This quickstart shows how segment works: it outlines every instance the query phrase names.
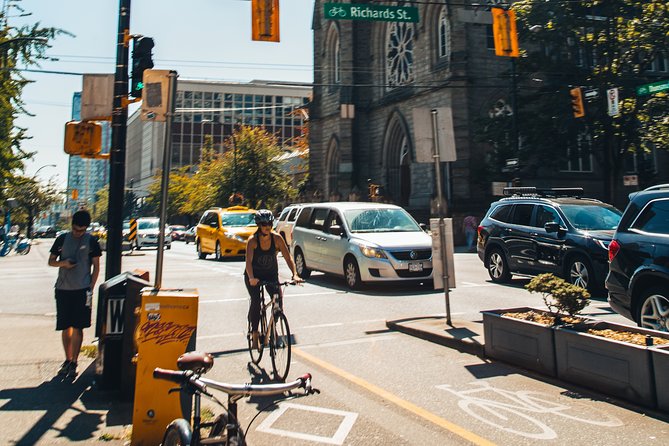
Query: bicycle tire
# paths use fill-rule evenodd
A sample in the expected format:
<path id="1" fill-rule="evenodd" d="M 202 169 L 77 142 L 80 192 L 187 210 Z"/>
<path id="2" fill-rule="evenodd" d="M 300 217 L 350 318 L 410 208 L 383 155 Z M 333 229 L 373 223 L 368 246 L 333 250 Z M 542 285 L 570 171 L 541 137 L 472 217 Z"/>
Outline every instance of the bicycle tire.
<path id="1" fill-rule="evenodd" d="M 247 328 L 247 340 L 248 348 L 251 359 L 252 362 L 257 365 L 259 364 L 262 358 L 264 350 L 264 340 L 267 331 L 266 328 L 267 323 L 264 314 L 260 317 L 259 328 L 259 349 L 252 348 L 252 338 L 251 325 L 249 321 Z"/>
<path id="2" fill-rule="evenodd" d="M 281 382 L 285 382 L 290 368 L 291 354 L 291 337 L 290 330 L 286 316 L 280 310 L 274 313 L 274 326 L 270 333 L 270 353 L 275 379 Z"/>
<path id="3" fill-rule="evenodd" d="M 191 446 L 192 438 L 192 430 L 190 424 L 184 419 L 176 419 L 171 422 L 166 429 L 161 446 Z"/>
<path id="4" fill-rule="evenodd" d="M 481 401 L 464 399 L 457 402 L 459 407 L 473 417 L 486 424 L 509 433 L 529 438 L 544 440 L 551 440 L 557 438 L 556 432 L 551 428 L 541 421 L 533 417 L 518 410 L 507 407 L 503 404 L 497 403 L 493 401 Z M 522 422 L 534 428 L 533 430 L 523 429 Z M 478 413 L 475 409 L 484 410 L 484 414 Z"/>

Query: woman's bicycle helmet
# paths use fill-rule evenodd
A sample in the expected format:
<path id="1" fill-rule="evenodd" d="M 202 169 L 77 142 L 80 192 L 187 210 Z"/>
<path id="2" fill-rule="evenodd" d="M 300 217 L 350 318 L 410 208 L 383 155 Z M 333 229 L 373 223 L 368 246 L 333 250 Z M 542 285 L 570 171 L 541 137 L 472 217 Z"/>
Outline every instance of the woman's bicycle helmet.
<path id="1" fill-rule="evenodd" d="M 274 220 L 274 218 L 273 214 L 270 210 L 264 209 L 262 209 L 257 211 L 254 218 L 257 225 L 259 225 L 262 223 L 267 223 L 272 224 Z"/>

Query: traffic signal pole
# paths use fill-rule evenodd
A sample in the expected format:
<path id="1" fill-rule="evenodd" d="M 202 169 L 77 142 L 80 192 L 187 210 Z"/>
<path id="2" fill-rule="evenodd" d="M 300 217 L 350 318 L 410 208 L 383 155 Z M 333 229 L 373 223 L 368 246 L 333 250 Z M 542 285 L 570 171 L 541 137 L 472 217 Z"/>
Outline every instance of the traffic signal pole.
<path id="1" fill-rule="evenodd" d="M 112 120 L 112 132 L 110 156 L 110 177 L 108 211 L 108 229 L 106 271 L 105 276 L 107 280 L 121 273 L 122 224 L 123 220 L 123 205 L 125 174 L 126 136 L 128 111 L 126 102 L 128 94 L 128 61 L 129 55 L 128 42 L 131 0 L 119 0 L 119 16 L 117 42 L 116 69 L 115 75 Z"/>

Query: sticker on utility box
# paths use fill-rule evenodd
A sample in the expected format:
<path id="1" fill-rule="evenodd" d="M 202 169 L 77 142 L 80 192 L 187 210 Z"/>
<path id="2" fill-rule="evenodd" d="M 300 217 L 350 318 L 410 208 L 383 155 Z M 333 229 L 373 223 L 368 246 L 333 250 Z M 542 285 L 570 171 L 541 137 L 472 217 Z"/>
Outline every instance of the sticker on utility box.
<path id="1" fill-rule="evenodd" d="M 149 303 L 145 304 L 145 311 L 159 311 L 160 309 L 160 303 Z"/>

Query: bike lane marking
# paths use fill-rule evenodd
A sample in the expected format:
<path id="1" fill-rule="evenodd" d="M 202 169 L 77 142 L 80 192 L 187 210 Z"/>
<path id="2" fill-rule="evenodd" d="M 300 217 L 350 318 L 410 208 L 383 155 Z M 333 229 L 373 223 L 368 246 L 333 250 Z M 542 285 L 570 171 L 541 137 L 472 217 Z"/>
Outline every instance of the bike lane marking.
<path id="1" fill-rule="evenodd" d="M 473 433 L 462 427 L 432 413 L 427 410 L 397 396 L 384 389 L 314 356 L 305 352 L 298 348 L 293 347 L 292 352 L 297 356 L 317 366 L 329 371 L 342 378 L 355 384 L 380 397 L 442 428 L 447 430 L 460 437 L 478 446 L 496 446 L 494 443 Z"/>

